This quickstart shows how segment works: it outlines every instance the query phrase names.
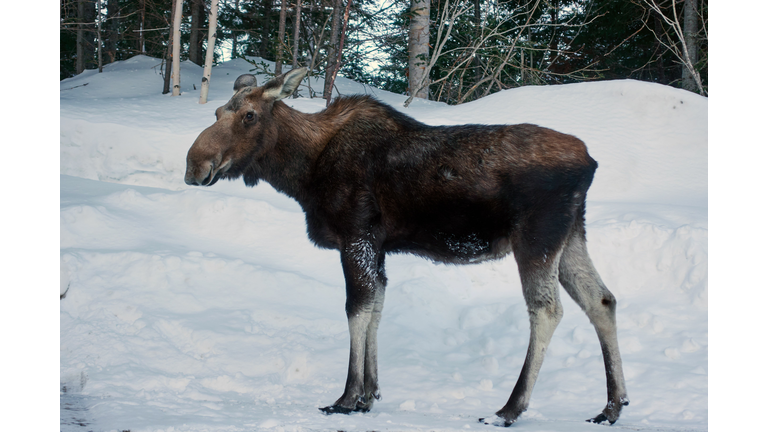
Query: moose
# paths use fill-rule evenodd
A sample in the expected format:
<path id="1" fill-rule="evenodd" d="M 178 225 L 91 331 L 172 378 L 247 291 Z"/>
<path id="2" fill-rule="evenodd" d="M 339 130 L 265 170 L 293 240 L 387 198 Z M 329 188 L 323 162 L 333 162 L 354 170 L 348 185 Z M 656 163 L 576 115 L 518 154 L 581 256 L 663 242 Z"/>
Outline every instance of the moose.
<path id="1" fill-rule="evenodd" d="M 486 424 L 509 427 L 526 410 L 549 343 L 563 313 L 559 295 L 559 283 L 588 316 L 597 333 L 603 356 L 607 381 L 607 404 L 601 413 L 587 421 L 614 424 L 628 402 L 617 337 L 616 300 L 600 278 L 587 252 L 585 232 L 585 202 L 597 165 L 580 139 L 532 124 L 428 126 L 369 96 L 339 96 L 324 110 L 313 114 L 296 111 L 280 100 L 293 94 L 308 71 L 298 67 L 257 87 L 255 77 L 247 74 L 238 78 L 232 99 L 215 111 L 216 122 L 202 132 L 188 151 L 185 183 L 196 186 L 212 186 L 220 179 L 242 179 L 250 187 L 262 180 L 299 202 L 305 214 L 308 238 L 318 247 L 339 250 L 346 287 L 346 313 L 350 338 L 349 371 L 342 396 L 331 405 L 319 409 L 327 415 L 369 411 L 380 396 L 377 374 L 377 333 L 385 296 L 385 256 L 389 253 L 410 253 L 443 263 L 464 264 L 498 259 L 512 252 L 517 263 L 530 321 L 529 345 L 521 373 L 506 404 L 493 415 L 479 420 Z"/>

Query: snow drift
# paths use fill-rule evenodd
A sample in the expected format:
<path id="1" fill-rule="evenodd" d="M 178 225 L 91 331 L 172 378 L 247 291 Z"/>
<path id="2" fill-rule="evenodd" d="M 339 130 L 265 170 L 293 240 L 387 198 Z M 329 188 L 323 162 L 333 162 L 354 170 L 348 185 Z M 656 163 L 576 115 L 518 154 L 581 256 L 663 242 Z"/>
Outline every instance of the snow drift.
<path id="1" fill-rule="evenodd" d="M 513 258 L 472 266 L 444 266 L 406 255 L 389 256 L 387 298 L 379 335 L 381 400 L 368 415 L 323 416 L 316 408 L 331 403 L 343 392 L 348 346 L 342 273 L 337 253 L 314 248 L 306 238 L 303 214 L 296 203 L 263 184 L 251 189 L 238 182 L 221 182 L 205 190 L 184 185 L 185 153 L 200 132 L 214 121 L 214 110 L 229 99 L 235 77 L 252 69 L 243 59 L 214 67 L 208 105 L 198 105 L 196 89 L 203 70 L 190 62 L 182 65 L 182 97 L 163 96 L 158 60 L 139 56 L 61 82 L 61 255 L 62 269 L 61 332 L 61 430 L 125 430 L 138 431 L 477 430 L 489 428 L 475 421 L 502 407 L 515 383 L 527 349 L 528 319 Z M 682 90 L 632 80 L 512 89 L 458 107 L 418 100 L 402 109 L 404 97 L 339 78 L 341 93 L 369 93 L 428 124 L 531 122 L 580 137 L 600 165 L 588 196 L 587 231 L 590 253 L 604 281 L 618 299 L 619 337 L 631 403 L 615 426 L 639 430 L 707 430 L 707 284 L 707 99 Z M 586 315 L 564 294 L 565 315 L 554 336 L 528 409 L 514 429 L 544 431 L 598 430 L 604 426 L 585 424 L 605 403 L 605 380 L 599 344 Z M 320 111 L 325 101 L 307 97 L 322 84 L 312 79 L 289 104 L 302 111 Z"/>

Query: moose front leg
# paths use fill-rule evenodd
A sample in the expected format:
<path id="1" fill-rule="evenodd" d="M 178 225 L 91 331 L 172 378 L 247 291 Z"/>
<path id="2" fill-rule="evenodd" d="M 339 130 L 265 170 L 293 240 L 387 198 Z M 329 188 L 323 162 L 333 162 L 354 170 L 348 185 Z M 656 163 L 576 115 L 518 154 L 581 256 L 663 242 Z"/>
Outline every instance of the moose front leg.
<path id="1" fill-rule="evenodd" d="M 365 400 L 362 405 L 358 403 L 358 408 L 365 412 L 369 412 L 373 405 L 374 399 L 378 400 L 381 398 L 378 385 L 377 362 L 377 333 L 383 307 L 385 286 L 381 281 L 384 277 L 383 266 L 380 269 L 379 285 L 376 290 L 373 310 L 371 314 L 371 318 L 366 335 L 364 369 L 364 384 Z"/>
<path id="2" fill-rule="evenodd" d="M 383 305 L 386 280 L 383 267 L 384 261 L 384 253 L 376 249 L 370 241 L 354 241 L 342 250 L 342 265 L 346 282 L 347 297 L 346 308 L 350 338 L 350 351 L 348 373 L 344 393 L 333 405 L 319 409 L 326 414 L 360 412 L 369 412 L 375 399 L 380 399 L 377 378 L 377 356 L 376 335 Z"/>
<path id="3" fill-rule="evenodd" d="M 366 339 L 367 329 L 370 324 L 372 311 L 358 310 L 352 313 L 347 311 L 350 337 L 350 352 L 347 378 L 343 395 L 331 406 L 320 408 L 325 414 L 333 414 L 337 413 L 346 414 L 357 411 L 368 412 L 372 404 L 365 398 L 365 373 Z"/>

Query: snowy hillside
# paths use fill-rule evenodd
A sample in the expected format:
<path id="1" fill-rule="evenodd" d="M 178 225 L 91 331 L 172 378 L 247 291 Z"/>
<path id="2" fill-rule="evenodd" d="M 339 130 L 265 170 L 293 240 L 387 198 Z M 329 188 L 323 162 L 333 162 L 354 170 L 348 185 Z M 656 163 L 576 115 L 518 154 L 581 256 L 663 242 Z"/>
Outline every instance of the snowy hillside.
<path id="1" fill-rule="evenodd" d="M 387 297 L 379 335 L 379 377 L 383 397 L 368 414 L 324 416 L 317 410 L 341 396 L 347 370 L 348 340 L 342 272 L 337 252 L 315 249 L 306 238 L 303 214 L 297 204 L 264 184 L 248 189 L 240 182 L 220 182 L 208 189 L 184 185 L 185 154 L 199 133 L 214 121 L 214 110 L 229 99 L 235 78 L 252 67 L 238 59 L 214 68 L 208 104 L 197 104 L 202 69 L 191 63 L 182 64 L 182 96 L 160 95 L 159 60 L 140 56 L 60 82 L 61 261 L 60 350 L 61 431 L 438 431 L 497 430 L 476 421 L 504 406 L 520 371 L 528 343 L 528 318 L 513 258 L 471 266 L 444 266 L 403 254 L 387 258 Z M 632 80 L 512 89 L 458 107 L 418 100 L 403 109 L 405 98 L 340 78 L 338 88 L 344 94 L 369 93 L 428 124 L 532 122 L 580 137 L 600 166 L 588 195 L 587 232 L 590 253 L 604 281 L 618 299 L 619 338 L 630 400 L 614 430 L 699 431 L 708 430 L 708 280 L 707 99 L 682 90 Z M 605 406 L 605 377 L 599 344 L 591 324 L 570 298 L 563 293 L 564 317 L 553 337 L 527 413 L 512 428 L 522 431 L 604 431 L 606 426 L 584 423 Z M 302 86 L 302 98 L 285 100 L 292 107 L 306 112 L 322 110 L 325 100 L 308 98 L 311 89 Z M 311 81 L 316 92 L 322 82 Z"/>

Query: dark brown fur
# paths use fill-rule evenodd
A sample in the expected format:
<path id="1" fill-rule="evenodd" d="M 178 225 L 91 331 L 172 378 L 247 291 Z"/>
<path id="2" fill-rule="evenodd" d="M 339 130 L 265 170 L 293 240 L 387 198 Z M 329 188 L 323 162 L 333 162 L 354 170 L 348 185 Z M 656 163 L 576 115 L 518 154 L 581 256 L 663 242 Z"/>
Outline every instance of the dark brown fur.
<path id="1" fill-rule="evenodd" d="M 230 102 L 216 111 L 217 123 L 202 132 L 188 154 L 187 184 L 211 185 L 221 178 L 243 178 L 249 186 L 265 180 L 278 190 L 296 199 L 305 211 L 309 238 L 318 246 L 340 250 L 347 287 L 347 313 L 350 320 L 351 348 L 350 367 L 344 395 L 333 405 L 323 409 L 325 413 L 368 411 L 378 394 L 375 338 L 386 282 L 384 263 L 386 253 L 406 252 L 449 263 L 469 263 L 499 258 L 513 251 L 517 260 L 532 321 L 532 339 L 528 358 L 508 404 L 497 413 L 504 426 L 513 423 L 526 407 L 549 339 L 562 313 L 557 292 L 557 278 L 580 303 L 597 327 L 606 358 L 606 371 L 609 381 L 609 404 L 601 415 L 591 420 L 615 422 L 623 404 L 628 403 L 622 376 L 615 335 L 615 300 L 599 279 L 583 247 L 585 197 L 597 166 L 580 139 L 534 125 L 497 125 L 427 126 L 368 96 L 342 97 L 317 114 L 305 114 L 290 108 L 279 100 L 291 94 L 304 74 L 293 71 L 262 86 L 240 88 Z M 602 309 L 591 312 L 596 301 Z"/>

